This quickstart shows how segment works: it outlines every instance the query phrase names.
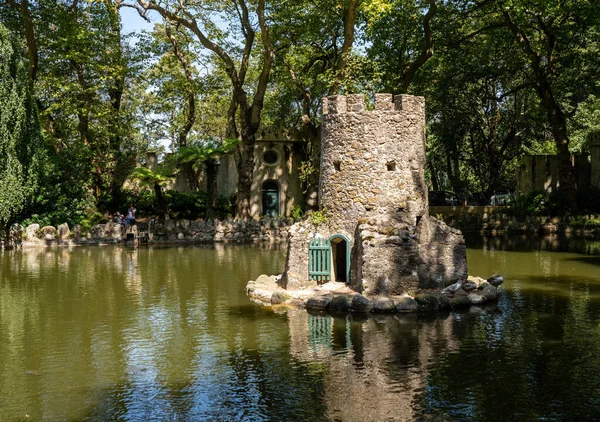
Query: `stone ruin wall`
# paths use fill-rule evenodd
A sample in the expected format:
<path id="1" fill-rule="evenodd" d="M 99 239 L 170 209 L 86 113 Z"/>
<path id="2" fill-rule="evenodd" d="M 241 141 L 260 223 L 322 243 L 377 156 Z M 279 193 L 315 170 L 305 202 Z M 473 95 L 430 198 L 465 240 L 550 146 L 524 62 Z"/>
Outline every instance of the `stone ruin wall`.
<path id="1" fill-rule="evenodd" d="M 343 230 L 352 238 L 358 219 L 379 215 L 389 215 L 399 220 L 407 219 L 416 225 L 416 218 L 428 214 L 427 188 L 424 175 L 426 157 L 425 150 L 425 110 L 423 97 L 405 95 L 375 94 L 374 110 L 366 110 L 364 95 L 331 96 L 324 99 L 323 106 L 322 143 L 321 154 L 320 207 L 326 209 L 333 229 Z"/>

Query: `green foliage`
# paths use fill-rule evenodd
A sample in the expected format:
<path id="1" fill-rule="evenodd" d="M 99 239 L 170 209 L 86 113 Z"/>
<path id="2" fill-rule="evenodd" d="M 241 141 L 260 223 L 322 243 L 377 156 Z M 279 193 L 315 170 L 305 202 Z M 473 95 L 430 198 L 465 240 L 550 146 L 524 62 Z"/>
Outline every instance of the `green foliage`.
<path id="1" fill-rule="evenodd" d="M 170 169 L 160 168 L 155 171 L 153 171 L 146 167 L 136 167 L 130 175 L 130 179 L 138 181 L 143 187 L 154 187 L 155 184 L 161 187 L 165 187 L 173 178 Z"/>
<path id="2" fill-rule="evenodd" d="M 317 226 L 323 224 L 327 223 L 329 220 L 326 207 L 321 210 L 312 212 L 308 216 L 308 221 L 312 224 Z"/>
<path id="3" fill-rule="evenodd" d="M 600 227 L 600 219 L 596 218 L 589 218 L 586 216 L 578 216 L 570 220 L 569 224 L 574 227 L 592 228 L 596 228 Z"/>
<path id="4" fill-rule="evenodd" d="M 291 211 L 291 217 L 296 220 L 304 217 L 304 211 L 300 205 L 294 205 L 294 206 Z"/>
<path id="5" fill-rule="evenodd" d="M 10 225 L 14 219 L 27 205 L 32 203 L 39 188 L 40 165 L 44 155 L 44 150 L 35 103 L 31 96 L 27 62 L 20 56 L 20 52 L 12 36 L 4 25 L 0 23 L 0 227 Z"/>
<path id="6" fill-rule="evenodd" d="M 523 218 L 529 216 L 562 216 L 567 214 L 570 208 L 569 199 L 559 192 L 550 192 L 541 191 L 520 195 L 511 206 L 511 213 L 519 218 Z"/>

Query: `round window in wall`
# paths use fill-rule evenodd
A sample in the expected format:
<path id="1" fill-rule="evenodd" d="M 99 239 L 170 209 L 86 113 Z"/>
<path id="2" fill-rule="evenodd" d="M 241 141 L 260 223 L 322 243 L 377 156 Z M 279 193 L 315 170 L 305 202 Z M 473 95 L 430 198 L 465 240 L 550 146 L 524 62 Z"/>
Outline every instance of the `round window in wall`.
<path id="1" fill-rule="evenodd" d="M 279 156 L 277 152 L 273 150 L 267 150 L 263 155 L 263 161 L 268 165 L 272 165 L 270 166 L 277 164 L 278 160 L 279 160 Z"/>

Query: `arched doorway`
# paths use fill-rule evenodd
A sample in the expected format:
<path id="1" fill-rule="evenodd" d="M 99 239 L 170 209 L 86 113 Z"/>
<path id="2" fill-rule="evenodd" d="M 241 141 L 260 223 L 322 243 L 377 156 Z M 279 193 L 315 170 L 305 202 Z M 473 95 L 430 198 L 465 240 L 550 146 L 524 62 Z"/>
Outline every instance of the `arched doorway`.
<path id="1" fill-rule="evenodd" d="M 277 217 L 279 214 L 279 188 L 278 183 L 272 180 L 268 180 L 263 183 L 262 190 L 262 214 L 271 217 Z"/>
<path id="2" fill-rule="evenodd" d="M 328 243 L 331 249 L 331 280 L 339 282 L 349 283 L 350 265 L 350 242 L 348 238 L 341 234 L 335 234 L 329 238 Z"/>

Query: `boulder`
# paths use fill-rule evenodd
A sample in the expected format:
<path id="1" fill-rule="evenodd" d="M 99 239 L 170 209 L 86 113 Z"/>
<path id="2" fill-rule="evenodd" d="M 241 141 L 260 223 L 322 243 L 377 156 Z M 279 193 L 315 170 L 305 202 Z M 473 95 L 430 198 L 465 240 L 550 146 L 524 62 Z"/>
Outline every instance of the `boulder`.
<path id="1" fill-rule="evenodd" d="M 497 274 L 495 274 L 487 280 L 489 283 L 495 287 L 497 287 L 503 283 L 503 277 Z"/>
<path id="2" fill-rule="evenodd" d="M 396 311 L 401 312 L 414 312 L 418 310 L 418 305 L 416 301 L 412 298 L 408 296 L 403 296 L 396 300 Z"/>
<path id="3" fill-rule="evenodd" d="M 461 288 L 462 284 L 462 281 L 458 281 L 460 282 L 457 282 L 448 286 L 441 291 L 444 294 L 448 294 L 453 295 L 457 290 Z"/>
<path id="4" fill-rule="evenodd" d="M 54 240 L 58 237 L 58 232 L 56 228 L 52 226 L 44 226 L 40 231 L 40 237 L 45 240 Z"/>
<path id="5" fill-rule="evenodd" d="M 353 296 L 351 307 L 350 310 L 354 312 L 361 313 L 370 313 L 373 308 L 373 302 L 366 297 L 360 294 L 357 294 Z"/>
<path id="6" fill-rule="evenodd" d="M 431 311 L 439 309 L 439 302 L 435 295 L 431 294 L 417 294 L 414 298 L 418 305 L 418 309 L 421 311 Z"/>
<path id="7" fill-rule="evenodd" d="M 274 305 L 285 303 L 287 301 L 292 298 L 287 293 L 280 291 L 274 291 L 271 297 L 271 304 Z"/>
<path id="8" fill-rule="evenodd" d="M 10 228 L 9 233 L 9 240 L 14 244 L 20 244 L 22 241 L 25 235 L 25 229 L 19 224 L 14 223 Z"/>
<path id="9" fill-rule="evenodd" d="M 62 240 L 68 239 L 70 235 L 70 231 L 69 227 L 67 223 L 63 223 L 57 227 L 58 234 L 58 238 Z"/>
<path id="10" fill-rule="evenodd" d="M 376 312 L 394 312 L 395 310 L 395 305 L 394 301 L 390 298 L 386 297 L 380 297 L 373 300 L 373 311 Z"/>
<path id="11" fill-rule="evenodd" d="M 257 289 L 254 289 L 251 296 L 259 300 L 266 303 L 270 303 L 272 298 L 273 292 L 269 290 L 256 288 Z"/>
<path id="12" fill-rule="evenodd" d="M 473 290 L 477 289 L 478 286 L 476 282 L 474 281 L 469 279 L 462 284 L 462 289 L 463 289 L 467 292 L 473 291 Z"/>
<path id="13" fill-rule="evenodd" d="M 487 287 L 492 285 L 490 283 L 484 280 L 485 281 L 482 281 L 479 285 L 478 289 L 483 290 Z"/>
<path id="14" fill-rule="evenodd" d="M 256 284 L 268 284 L 270 281 L 270 277 L 266 275 L 262 274 L 264 275 L 260 275 L 254 282 Z"/>
<path id="15" fill-rule="evenodd" d="M 312 297 L 308 299 L 305 305 L 306 309 L 321 310 L 325 310 L 328 306 L 332 299 L 332 295 L 318 295 Z"/>
<path id="16" fill-rule="evenodd" d="M 104 224 L 99 224 L 92 227 L 88 230 L 88 238 L 100 238 L 104 237 L 104 235 L 106 227 Z"/>
<path id="17" fill-rule="evenodd" d="M 445 294 L 441 293 L 436 293 L 438 294 L 434 294 L 434 295 L 437 299 L 439 303 L 439 309 L 443 310 L 450 309 L 451 307 L 450 299 Z"/>
<path id="18" fill-rule="evenodd" d="M 77 238 L 81 237 L 82 227 L 81 225 L 77 224 L 75 226 L 74 224 L 73 231 L 74 237 Z"/>
<path id="19" fill-rule="evenodd" d="M 467 296 L 454 296 L 456 297 L 450 299 L 450 302 L 453 309 L 459 308 L 468 307 L 471 305 L 471 301 L 469 297 Z"/>
<path id="20" fill-rule="evenodd" d="M 497 289 L 493 286 L 491 285 L 486 286 L 481 292 L 481 294 L 485 299 L 487 301 L 497 300 L 498 294 Z"/>
<path id="21" fill-rule="evenodd" d="M 328 309 L 335 312 L 345 312 L 349 309 L 351 304 L 351 300 L 348 296 L 344 295 L 335 296 L 330 302 Z"/>
<path id="22" fill-rule="evenodd" d="M 472 293 L 468 295 L 468 297 L 472 304 L 476 305 L 484 303 L 486 300 L 484 296 L 480 294 Z"/>
<path id="23" fill-rule="evenodd" d="M 468 276 L 468 280 L 474 282 L 477 286 L 478 289 L 480 285 L 484 282 L 487 281 L 483 278 L 475 276 Z"/>
<path id="24" fill-rule="evenodd" d="M 30 224 L 26 229 L 26 240 L 31 241 L 39 241 L 38 232 L 40 228 L 39 224 Z"/>
<path id="25" fill-rule="evenodd" d="M 468 292 L 461 288 L 459 288 L 454 292 L 454 296 L 467 296 L 468 294 Z"/>

